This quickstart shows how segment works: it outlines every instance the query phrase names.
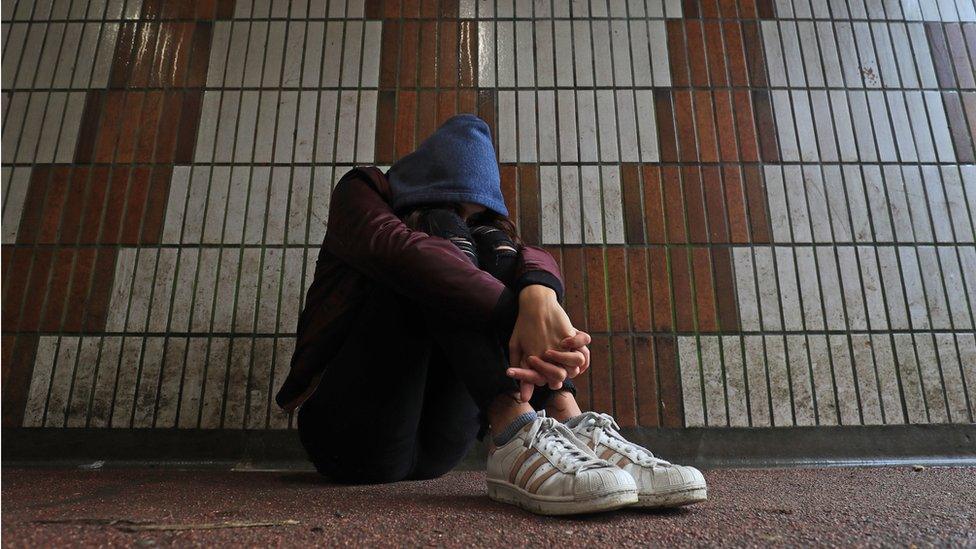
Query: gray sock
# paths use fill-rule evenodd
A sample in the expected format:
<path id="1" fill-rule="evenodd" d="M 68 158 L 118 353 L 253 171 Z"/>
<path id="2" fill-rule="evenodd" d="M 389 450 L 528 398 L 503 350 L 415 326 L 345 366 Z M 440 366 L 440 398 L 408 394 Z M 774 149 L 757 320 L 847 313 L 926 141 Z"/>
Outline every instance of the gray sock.
<path id="1" fill-rule="evenodd" d="M 496 446 L 500 446 L 507 443 L 526 425 L 536 420 L 538 416 L 536 412 L 534 411 L 524 413 L 516 418 L 498 434 L 493 437 L 493 441 Z"/>

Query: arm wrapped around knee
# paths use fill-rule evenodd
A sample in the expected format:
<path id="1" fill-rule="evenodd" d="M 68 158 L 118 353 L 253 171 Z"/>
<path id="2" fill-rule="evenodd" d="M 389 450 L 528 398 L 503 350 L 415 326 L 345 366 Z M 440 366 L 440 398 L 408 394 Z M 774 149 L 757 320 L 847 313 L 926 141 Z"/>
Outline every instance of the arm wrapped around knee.
<path id="1" fill-rule="evenodd" d="M 431 235 L 447 239 L 456 245 L 475 265 L 479 264 L 476 248 L 473 242 L 471 233 L 466 223 L 457 213 L 449 209 L 433 208 L 424 211 L 420 214 L 418 228 Z"/>
<path id="2" fill-rule="evenodd" d="M 477 225 L 470 230 L 476 244 L 479 263 L 480 267 L 491 274 L 496 278 L 508 284 L 512 283 L 518 263 L 518 248 L 506 232 L 488 225 Z"/>

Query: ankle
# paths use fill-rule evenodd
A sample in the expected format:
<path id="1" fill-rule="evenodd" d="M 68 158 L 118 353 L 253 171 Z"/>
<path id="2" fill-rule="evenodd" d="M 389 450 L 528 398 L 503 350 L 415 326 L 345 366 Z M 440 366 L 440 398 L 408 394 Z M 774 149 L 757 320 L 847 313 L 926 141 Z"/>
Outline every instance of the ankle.
<path id="1" fill-rule="evenodd" d="M 546 408 L 546 415 L 559 421 L 563 422 L 571 418 L 583 414 L 572 393 L 568 391 L 557 391 L 552 397 Z"/>
<path id="2" fill-rule="evenodd" d="M 487 413 L 491 435 L 494 436 L 498 434 L 517 418 L 522 415 L 534 411 L 528 403 L 519 401 L 517 393 L 509 394 L 505 393 L 498 396 L 489 406 Z"/>

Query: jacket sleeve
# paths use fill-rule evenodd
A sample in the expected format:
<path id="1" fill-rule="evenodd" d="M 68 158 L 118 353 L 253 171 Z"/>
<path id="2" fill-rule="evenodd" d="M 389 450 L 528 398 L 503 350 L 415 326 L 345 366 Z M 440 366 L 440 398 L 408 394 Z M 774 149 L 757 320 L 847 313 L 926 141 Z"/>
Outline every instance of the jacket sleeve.
<path id="1" fill-rule="evenodd" d="M 438 310 L 474 324 L 509 324 L 515 305 L 515 294 L 496 279 L 470 262 L 458 248 L 448 240 L 410 229 L 394 213 L 391 207 L 364 176 L 352 173 L 339 182 L 331 197 L 325 246 L 335 256 L 372 279 L 394 289 L 398 293 Z"/>
<path id="2" fill-rule="evenodd" d="M 522 288 L 532 284 L 538 284 L 546 286 L 552 289 L 556 292 L 558 300 L 562 302 L 564 287 L 559 268 L 554 258 L 546 250 L 533 246 L 522 247 L 520 271 L 514 289 L 516 296 Z"/>

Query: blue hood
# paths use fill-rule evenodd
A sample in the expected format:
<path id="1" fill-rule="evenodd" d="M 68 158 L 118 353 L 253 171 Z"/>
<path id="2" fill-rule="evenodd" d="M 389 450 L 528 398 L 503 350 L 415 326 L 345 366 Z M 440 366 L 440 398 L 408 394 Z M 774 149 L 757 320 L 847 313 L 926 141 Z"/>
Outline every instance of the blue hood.
<path id="1" fill-rule="evenodd" d="M 392 207 L 396 210 L 423 204 L 448 202 L 453 203 L 467 202 L 478 204 L 507 217 L 508 213 L 501 191 L 499 172 L 489 127 L 485 121 L 471 114 L 460 114 L 449 119 L 414 151 L 394 164 L 387 174 L 393 197 Z"/>

